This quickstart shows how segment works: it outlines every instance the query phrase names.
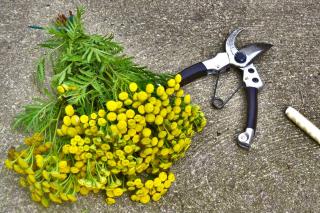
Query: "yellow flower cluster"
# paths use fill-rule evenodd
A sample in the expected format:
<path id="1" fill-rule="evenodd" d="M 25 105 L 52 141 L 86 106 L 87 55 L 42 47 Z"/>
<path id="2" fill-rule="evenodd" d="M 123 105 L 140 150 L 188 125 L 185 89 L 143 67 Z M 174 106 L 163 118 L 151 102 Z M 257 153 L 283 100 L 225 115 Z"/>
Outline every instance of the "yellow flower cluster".
<path id="1" fill-rule="evenodd" d="M 158 176 L 156 178 L 147 180 L 143 183 L 141 179 L 139 178 L 135 178 L 137 179 L 127 181 L 126 185 L 128 186 L 128 190 L 133 191 L 135 192 L 131 195 L 131 199 L 134 201 L 140 202 L 144 204 L 148 203 L 151 199 L 154 201 L 158 201 L 168 190 L 173 182 L 175 181 L 175 177 L 173 173 L 160 172 Z"/>
<path id="2" fill-rule="evenodd" d="M 180 88 L 181 76 L 177 75 L 167 82 L 167 86 L 148 84 L 142 89 L 134 82 L 128 84 L 128 91 L 120 92 L 116 100 L 110 100 L 106 102 L 106 106 L 88 114 L 78 113 L 76 108 L 71 105 L 67 105 L 60 125 L 56 132 L 59 139 L 55 144 L 44 140 L 41 134 L 37 133 L 24 141 L 30 148 L 20 151 L 12 150 L 5 163 L 8 168 L 12 169 L 18 173 L 26 175 L 20 182 L 22 186 L 28 186 L 33 200 L 48 206 L 50 201 L 57 203 L 76 200 L 76 194 L 86 195 L 92 192 L 105 191 L 107 204 L 115 204 L 115 198 L 120 197 L 125 192 L 131 193 L 131 200 L 147 204 L 150 200 L 157 201 L 167 192 L 175 178 L 174 174 L 168 171 L 173 162 L 184 156 L 191 143 L 191 139 L 195 132 L 201 131 L 206 124 L 206 120 L 199 107 L 191 104 L 190 95 L 184 95 L 184 91 Z M 155 178 L 148 178 L 143 174 L 148 174 Z"/>
<path id="3" fill-rule="evenodd" d="M 59 94 L 63 94 L 68 91 L 72 91 L 78 89 L 74 86 L 69 86 L 65 84 L 61 84 L 63 85 L 59 85 L 56 89 Z"/>

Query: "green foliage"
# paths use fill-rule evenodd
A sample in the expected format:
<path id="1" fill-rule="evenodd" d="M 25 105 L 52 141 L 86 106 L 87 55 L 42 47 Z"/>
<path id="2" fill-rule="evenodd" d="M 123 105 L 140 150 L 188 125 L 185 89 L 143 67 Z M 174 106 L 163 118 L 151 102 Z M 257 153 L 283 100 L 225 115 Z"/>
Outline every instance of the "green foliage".
<path id="1" fill-rule="evenodd" d="M 35 78 L 40 92 L 51 91 L 49 96 L 56 97 L 45 100 L 37 100 L 33 103 L 25 107 L 25 110 L 16 117 L 13 127 L 31 131 L 39 132 L 48 131 L 48 127 L 52 124 L 52 121 L 59 120 L 59 107 L 63 107 L 67 104 L 72 104 L 76 106 L 78 111 L 82 113 L 89 113 L 96 110 L 100 107 L 108 100 L 113 99 L 117 99 L 117 94 L 122 91 L 129 91 L 128 86 L 129 82 L 136 82 L 140 88 L 144 88 L 147 83 L 151 83 L 155 85 L 160 84 L 164 85 L 171 75 L 167 74 L 156 74 L 143 67 L 139 66 L 133 62 L 132 58 L 122 55 L 123 47 L 114 41 L 112 35 L 103 36 L 99 35 L 90 35 L 85 32 L 82 21 L 82 17 L 84 13 L 84 8 L 80 7 L 77 11 L 76 15 L 65 16 L 61 16 L 52 24 L 48 27 L 44 28 L 51 37 L 39 45 L 47 50 L 43 56 L 38 61 Z M 49 68 L 49 62 L 52 62 L 52 77 L 49 83 L 50 88 L 44 88 L 45 77 Z M 56 92 L 57 87 L 63 85 L 74 89 L 65 91 L 62 95 Z"/>
<path id="2" fill-rule="evenodd" d="M 25 106 L 24 111 L 17 115 L 15 120 L 13 124 L 13 128 L 22 130 L 25 132 L 42 132 L 50 134 L 51 130 L 55 130 L 54 128 L 57 123 L 57 120 L 59 116 L 61 102 L 60 102 L 53 98 L 46 99 L 35 99 L 33 103 Z"/>

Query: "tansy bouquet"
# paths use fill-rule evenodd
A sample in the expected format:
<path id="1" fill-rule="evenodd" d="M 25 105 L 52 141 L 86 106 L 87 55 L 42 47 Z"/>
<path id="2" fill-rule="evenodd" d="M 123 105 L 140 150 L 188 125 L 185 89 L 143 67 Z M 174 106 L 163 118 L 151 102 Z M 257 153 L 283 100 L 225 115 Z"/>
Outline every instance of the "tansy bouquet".
<path id="1" fill-rule="evenodd" d="M 85 32 L 81 18 L 85 10 L 79 7 L 76 15 L 61 15 L 48 27 L 32 27 L 45 30 L 51 37 L 39 45 L 47 50 L 39 60 L 36 75 L 37 84 L 45 99 L 35 99 L 33 104 L 25 106 L 25 110 L 17 115 L 12 128 L 23 130 L 31 136 L 24 139 L 24 144 L 16 148 L 11 148 L 8 153 L 8 158 L 5 162 L 6 167 L 21 175 L 20 185 L 29 189 L 32 199 L 46 207 L 52 202 L 60 204 L 66 201 L 76 202 L 77 196 L 102 191 L 106 194 L 106 204 L 115 204 L 115 199 L 127 192 L 133 201 L 144 203 L 159 200 L 168 190 L 176 178 L 169 170 L 173 163 L 184 156 L 191 143 L 191 139 L 195 132 L 200 132 L 207 123 L 203 113 L 198 106 L 191 104 L 190 96 L 180 89 L 181 75 L 157 74 L 135 64 L 132 59 L 121 54 L 122 48 L 119 44 L 113 41 L 111 36 L 89 35 Z M 49 82 L 45 80 L 45 71 L 49 69 L 54 74 Z"/>

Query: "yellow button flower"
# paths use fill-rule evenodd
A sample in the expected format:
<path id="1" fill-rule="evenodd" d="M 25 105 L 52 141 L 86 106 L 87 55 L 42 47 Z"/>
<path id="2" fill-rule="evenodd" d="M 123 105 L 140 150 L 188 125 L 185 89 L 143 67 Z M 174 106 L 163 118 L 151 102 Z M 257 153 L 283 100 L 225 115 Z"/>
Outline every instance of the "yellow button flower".
<path id="1" fill-rule="evenodd" d="M 127 123 L 123 120 L 120 120 L 117 125 L 118 129 L 121 129 L 119 130 L 124 129 L 127 127 Z"/>
<path id="2" fill-rule="evenodd" d="M 106 111 L 102 109 L 101 108 L 98 112 L 98 116 L 101 117 L 105 117 L 106 113 Z"/>
<path id="3" fill-rule="evenodd" d="M 57 87 L 57 91 L 59 94 L 63 94 L 65 92 L 65 88 L 64 90 L 63 85 L 62 87 L 61 85 Z"/>
<path id="4" fill-rule="evenodd" d="M 175 144 L 173 148 L 174 151 L 176 152 L 180 152 L 181 148 L 182 147 L 178 144 Z"/>
<path id="5" fill-rule="evenodd" d="M 153 112 L 154 108 L 153 104 L 149 103 L 147 103 L 144 107 L 146 113 L 150 113 Z"/>
<path id="6" fill-rule="evenodd" d="M 89 119 L 90 118 L 86 115 L 81 115 L 80 118 L 81 123 L 86 124 L 84 123 L 88 123 Z"/>
<path id="7" fill-rule="evenodd" d="M 165 88 L 163 86 L 159 86 L 156 91 L 156 93 L 158 96 L 162 96 L 165 92 Z"/>
<path id="8" fill-rule="evenodd" d="M 135 101 L 132 105 L 132 107 L 136 109 L 137 108 L 141 105 L 141 102 L 137 101 Z"/>
<path id="9" fill-rule="evenodd" d="M 104 118 L 99 118 L 98 121 L 98 125 L 101 126 L 106 126 L 107 122 Z"/>
<path id="10" fill-rule="evenodd" d="M 181 88 L 180 90 L 176 92 L 176 97 L 182 97 L 184 94 L 184 92 Z"/>
<path id="11" fill-rule="evenodd" d="M 181 112 L 181 108 L 179 106 L 175 106 L 173 107 L 173 111 L 175 114 L 179 114 Z"/>
<path id="12" fill-rule="evenodd" d="M 154 89 L 154 86 L 151 84 L 147 84 L 146 87 L 146 92 L 150 94 L 153 93 Z"/>
<path id="13" fill-rule="evenodd" d="M 67 129 L 67 133 L 70 137 L 74 137 L 77 133 L 76 129 L 72 127 L 70 127 Z"/>
<path id="14" fill-rule="evenodd" d="M 160 193 L 156 193 L 152 195 L 152 200 L 155 201 L 159 201 L 161 197 L 161 194 Z"/>
<path id="15" fill-rule="evenodd" d="M 132 136 L 136 135 L 136 130 L 132 128 L 128 130 L 128 134 L 130 137 L 134 137 Z"/>
<path id="16" fill-rule="evenodd" d="M 126 121 L 127 117 L 125 113 L 120 113 L 117 115 L 117 119 L 118 121 L 122 120 Z"/>
<path id="17" fill-rule="evenodd" d="M 124 147 L 124 151 L 128 154 L 132 153 L 133 151 L 133 150 L 132 146 L 128 145 L 127 145 Z"/>
<path id="18" fill-rule="evenodd" d="M 176 84 L 174 88 L 175 91 L 179 91 L 180 87 L 180 84 Z"/>
<path id="19" fill-rule="evenodd" d="M 190 104 L 191 100 L 191 98 L 189 94 L 187 94 L 186 96 L 185 94 L 184 101 L 185 104 Z"/>
<path id="20" fill-rule="evenodd" d="M 71 118 L 68 116 L 64 116 L 63 121 L 63 122 L 66 126 L 70 126 L 71 124 Z"/>
<path id="21" fill-rule="evenodd" d="M 145 109 L 144 105 L 140 105 L 138 108 L 138 112 L 141 114 L 144 114 L 145 113 Z"/>
<path id="22" fill-rule="evenodd" d="M 141 203 L 145 204 L 149 202 L 150 202 L 150 196 L 149 195 L 145 195 L 141 197 L 140 200 Z"/>
<path id="23" fill-rule="evenodd" d="M 107 199 L 106 197 L 106 202 L 108 205 L 112 205 L 116 203 L 115 199 L 108 197 Z"/>
<path id="24" fill-rule="evenodd" d="M 161 172 L 159 175 L 160 180 L 163 182 L 167 180 L 167 173 L 165 172 Z"/>
<path id="25" fill-rule="evenodd" d="M 175 176 L 171 171 L 168 175 L 168 180 L 172 182 L 175 181 Z"/>
<path id="26" fill-rule="evenodd" d="M 129 118 L 134 118 L 135 114 L 134 110 L 130 109 L 126 111 L 126 117 Z"/>
<path id="27" fill-rule="evenodd" d="M 117 197 L 121 196 L 123 193 L 123 189 L 121 188 L 116 188 L 113 190 L 113 194 Z"/>
<path id="28" fill-rule="evenodd" d="M 71 167 L 70 171 L 72 172 L 70 173 L 78 173 L 80 171 L 79 168 L 75 167 Z"/>
<path id="29" fill-rule="evenodd" d="M 166 91 L 167 95 L 172 95 L 174 92 L 174 88 L 167 88 Z"/>
<path id="30" fill-rule="evenodd" d="M 121 101 L 123 101 L 127 99 L 128 99 L 128 93 L 126 92 L 121 92 L 118 96 Z"/>
<path id="31" fill-rule="evenodd" d="M 170 150 L 166 148 L 163 148 L 160 152 L 161 155 L 163 156 L 167 156 L 169 154 Z"/>
<path id="32" fill-rule="evenodd" d="M 108 101 L 106 104 L 107 109 L 110 111 L 116 111 L 118 107 L 117 103 L 116 102 L 111 100 L 112 101 Z"/>
<path id="33" fill-rule="evenodd" d="M 182 80 L 182 76 L 179 74 L 178 73 L 175 77 L 175 81 L 176 83 L 180 83 Z"/>
<path id="34" fill-rule="evenodd" d="M 155 119 L 155 124 L 157 125 L 161 125 L 163 122 L 163 117 L 161 115 L 157 115 Z"/>
<path id="35" fill-rule="evenodd" d="M 134 135 L 132 139 L 133 143 L 137 143 L 141 140 L 140 139 L 139 135 L 135 135 L 135 137 Z"/>
<path id="36" fill-rule="evenodd" d="M 90 118 L 95 120 L 96 118 L 97 120 L 97 114 L 95 113 L 91 113 Z"/>
<path id="37" fill-rule="evenodd" d="M 146 121 L 150 123 L 154 122 L 155 120 L 155 115 L 150 113 L 146 115 Z"/>
<path id="38" fill-rule="evenodd" d="M 130 99 L 126 99 L 124 102 L 124 104 L 127 106 L 129 106 L 134 102 Z"/>
<path id="39" fill-rule="evenodd" d="M 118 118 L 117 117 L 116 113 L 112 112 L 109 112 L 107 115 L 107 119 L 110 121 L 114 121 Z"/>
<path id="40" fill-rule="evenodd" d="M 71 116 L 74 114 L 74 109 L 72 105 L 68 105 L 65 107 L 65 111 L 66 115 Z"/>
<path id="41" fill-rule="evenodd" d="M 161 116 L 164 118 L 165 118 L 167 114 L 167 111 L 164 107 L 162 110 L 161 108 L 160 115 Z"/>
<path id="42" fill-rule="evenodd" d="M 168 86 L 170 87 L 174 87 L 176 84 L 175 79 L 169 79 L 167 83 Z"/>
<path id="43" fill-rule="evenodd" d="M 78 126 L 80 123 L 80 119 L 78 115 L 73 115 L 71 118 L 71 124 L 74 126 Z"/>
<path id="44" fill-rule="evenodd" d="M 129 84 L 129 89 L 131 92 L 135 92 L 137 90 L 138 86 L 136 83 L 133 82 Z"/>
<path id="45" fill-rule="evenodd" d="M 176 106 L 180 106 L 182 102 L 181 98 L 176 98 L 174 102 L 174 103 Z"/>
<path id="46" fill-rule="evenodd" d="M 154 184 L 152 180 L 147 180 L 145 183 L 145 187 L 148 189 L 152 189 L 153 188 L 153 184 Z"/>
<path id="47" fill-rule="evenodd" d="M 143 102 L 148 99 L 148 96 L 146 92 L 142 91 L 138 93 L 138 100 L 141 102 Z"/>

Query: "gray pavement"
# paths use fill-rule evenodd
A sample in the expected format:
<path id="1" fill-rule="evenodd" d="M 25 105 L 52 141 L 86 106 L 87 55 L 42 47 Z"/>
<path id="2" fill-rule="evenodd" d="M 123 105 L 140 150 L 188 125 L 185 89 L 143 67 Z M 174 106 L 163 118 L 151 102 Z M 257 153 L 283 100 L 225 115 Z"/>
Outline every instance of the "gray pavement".
<path id="1" fill-rule="evenodd" d="M 32 73 L 35 69 L 35 63 L 41 52 L 35 45 L 46 38 L 41 32 L 27 29 L 26 25 L 35 24 L 44 25 L 54 18 L 57 13 L 72 10 L 81 3 L 87 7 L 85 22 L 88 30 L 93 33 L 107 34 L 111 31 L 126 48 L 126 53 L 135 57 L 136 62 L 159 72 L 167 71 L 176 72 L 196 62 L 206 59 L 216 53 L 223 50 L 222 44 L 228 32 L 237 27 L 246 27 L 247 31 L 240 36 L 239 45 L 257 41 L 266 41 L 275 46 L 255 63 L 266 85 L 259 95 L 259 107 L 258 130 L 252 149 L 248 152 L 241 149 L 235 144 L 236 135 L 245 128 L 246 108 L 244 92 L 239 92 L 224 109 L 219 111 L 210 107 L 210 99 L 213 89 L 213 78 L 205 78 L 185 87 L 195 102 L 201 105 L 208 119 L 208 124 L 204 132 L 196 136 L 186 157 L 175 164 L 172 169 L 178 178 L 168 193 L 160 202 L 142 205 L 130 201 L 128 197 L 123 197 L 113 206 L 106 206 L 103 194 L 86 197 L 73 204 L 53 205 L 46 210 L 31 200 L 27 191 L 18 186 L 18 177 L 13 172 L 5 170 L 1 162 L 0 185 L 0 212 L 178 212 L 320 212 L 320 146 L 288 121 L 284 115 L 284 110 L 288 104 L 298 109 L 320 127 L 320 99 L 319 94 L 320 84 L 320 3 L 316 0 L 228 0 L 204 1 L 186 0 L 127 1 L 129 0 L 81 1 L 45 0 L 41 1 L 21 0 L 1 0 L 0 5 L 0 148 L 0 160 L 5 160 L 7 148 L 20 144 L 23 136 L 10 130 L 10 124 L 14 115 L 21 111 L 22 107 L 38 94 L 32 80 Z M 238 85 L 241 76 L 234 71 L 222 76 L 221 95 L 225 95 Z"/>

